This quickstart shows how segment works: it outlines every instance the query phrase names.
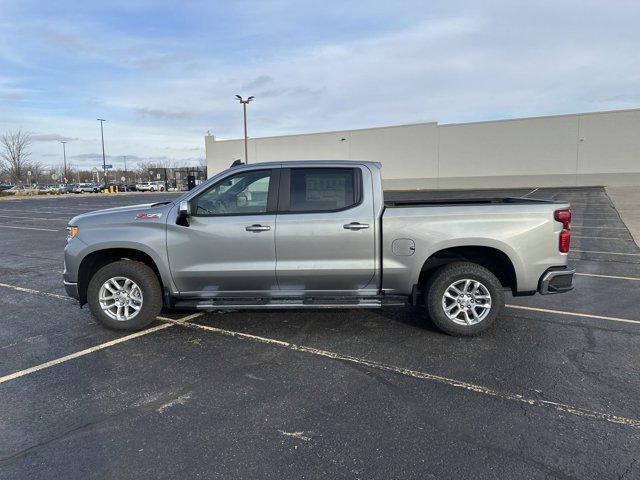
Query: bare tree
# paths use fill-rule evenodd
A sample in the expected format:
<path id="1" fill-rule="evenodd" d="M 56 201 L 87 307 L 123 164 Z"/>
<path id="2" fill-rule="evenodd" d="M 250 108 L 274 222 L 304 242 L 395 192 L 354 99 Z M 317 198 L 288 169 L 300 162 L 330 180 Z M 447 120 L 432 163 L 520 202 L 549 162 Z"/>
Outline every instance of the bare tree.
<path id="1" fill-rule="evenodd" d="M 16 132 L 10 132 L 0 136 L 0 157 L 4 164 L 9 180 L 14 183 L 21 183 L 26 172 L 27 164 L 30 155 L 31 137 L 28 133 L 19 130 Z"/>
<path id="2" fill-rule="evenodd" d="M 44 180 L 44 172 L 45 168 L 42 162 L 37 160 L 35 161 L 31 161 L 24 167 L 30 171 L 31 171 L 31 176 L 33 182 L 34 180 L 36 184 L 39 184 L 41 180 Z"/>

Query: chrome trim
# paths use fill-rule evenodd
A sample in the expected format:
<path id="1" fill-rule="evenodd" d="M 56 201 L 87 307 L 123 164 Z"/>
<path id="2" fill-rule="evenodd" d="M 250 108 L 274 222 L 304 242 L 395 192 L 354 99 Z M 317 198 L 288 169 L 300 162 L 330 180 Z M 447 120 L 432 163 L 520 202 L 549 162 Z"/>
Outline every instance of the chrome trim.
<path id="1" fill-rule="evenodd" d="M 573 277 L 575 273 L 575 269 L 571 268 L 567 268 L 563 269 L 549 270 L 544 273 L 540 280 L 538 292 L 543 295 L 561 293 L 572 290 L 574 288 L 573 281 L 572 281 L 570 286 L 556 288 L 552 286 L 550 287 L 550 282 L 555 278 L 561 276 L 569 276 Z"/>

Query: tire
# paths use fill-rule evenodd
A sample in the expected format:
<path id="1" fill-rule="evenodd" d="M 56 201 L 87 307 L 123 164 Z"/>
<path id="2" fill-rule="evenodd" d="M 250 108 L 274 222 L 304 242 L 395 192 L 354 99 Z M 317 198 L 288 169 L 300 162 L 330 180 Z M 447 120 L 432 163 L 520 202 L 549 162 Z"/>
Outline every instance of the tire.
<path id="1" fill-rule="evenodd" d="M 504 290 L 496 276 L 486 268 L 471 262 L 454 262 L 441 267 L 430 277 L 425 289 L 425 305 L 429 316 L 435 325 L 445 333 L 455 336 L 475 336 L 487 330 L 493 323 L 504 307 Z M 445 296 L 446 293 L 455 297 Z M 448 308 L 449 314 L 444 310 Z"/>
<path id="2" fill-rule="evenodd" d="M 87 293 L 87 299 L 92 315 L 102 324 L 109 329 L 124 331 L 133 331 L 141 329 L 153 322 L 161 310 L 163 304 L 161 286 L 156 274 L 150 267 L 143 263 L 130 260 L 120 260 L 102 267 L 94 274 L 89 283 Z M 101 304 L 100 298 L 101 290 L 104 296 L 109 294 L 110 298 Z M 119 308 L 117 298 L 127 303 Z M 115 283 L 111 282 L 103 289 L 107 281 L 117 279 Z M 129 284 L 128 292 L 125 280 L 129 280 L 133 285 Z M 115 285 L 126 288 L 118 290 Z M 139 307 L 136 314 L 134 312 L 135 307 Z M 112 308 L 106 309 L 102 306 L 109 306 Z M 118 291 L 120 292 L 120 296 L 116 296 Z M 125 310 L 128 318 L 125 317 Z"/>

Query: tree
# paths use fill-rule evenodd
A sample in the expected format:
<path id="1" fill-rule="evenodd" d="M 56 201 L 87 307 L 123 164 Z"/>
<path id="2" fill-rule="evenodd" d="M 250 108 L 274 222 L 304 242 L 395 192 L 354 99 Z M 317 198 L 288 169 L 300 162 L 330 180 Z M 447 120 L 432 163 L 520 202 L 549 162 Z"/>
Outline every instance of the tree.
<path id="1" fill-rule="evenodd" d="M 8 177 L 12 183 L 18 183 L 22 182 L 27 170 L 27 163 L 30 155 L 31 137 L 28 133 L 19 130 L 16 132 L 10 132 L 0 136 L 0 156 Z"/>
<path id="2" fill-rule="evenodd" d="M 39 161 L 30 161 L 25 167 L 26 170 L 31 171 L 31 180 L 37 184 L 39 184 L 41 180 L 44 180 L 43 176 L 44 172 L 44 165 Z"/>

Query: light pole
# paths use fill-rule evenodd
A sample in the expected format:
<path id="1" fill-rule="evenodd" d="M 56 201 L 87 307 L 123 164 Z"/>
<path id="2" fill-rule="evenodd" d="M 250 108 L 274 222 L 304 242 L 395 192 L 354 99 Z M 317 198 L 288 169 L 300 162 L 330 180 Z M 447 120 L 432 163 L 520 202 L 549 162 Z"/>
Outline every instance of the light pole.
<path id="1" fill-rule="evenodd" d="M 124 170 L 125 182 L 126 184 L 127 170 L 127 165 L 126 161 L 127 157 L 125 156 L 123 156 L 124 162 Z"/>
<path id="2" fill-rule="evenodd" d="M 104 144 L 103 123 L 107 120 L 98 118 L 97 120 L 100 122 L 101 133 L 102 147 L 103 166 L 104 182 L 104 187 L 106 190 L 107 186 L 107 181 L 106 164 L 105 151 Z"/>
<path id="3" fill-rule="evenodd" d="M 67 181 L 67 172 L 66 153 L 66 141 L 61 141 L 61 142 L 63 146 L 63 172 L 64 182 L 66 185 Z"/>
<path id="4" fill-rule="evenodd" d="M 245 163 L 248 164 L 248 148 L 247 125 L 247 109 L 246 111 L 247 104 L 251 102 L 255 98 L 252 96 L 250 96 L 244 101 L 240 95 L 235 95 L 236 99 L 243 105 L 244 123 L 244 136 L 245 158 Z"/>

